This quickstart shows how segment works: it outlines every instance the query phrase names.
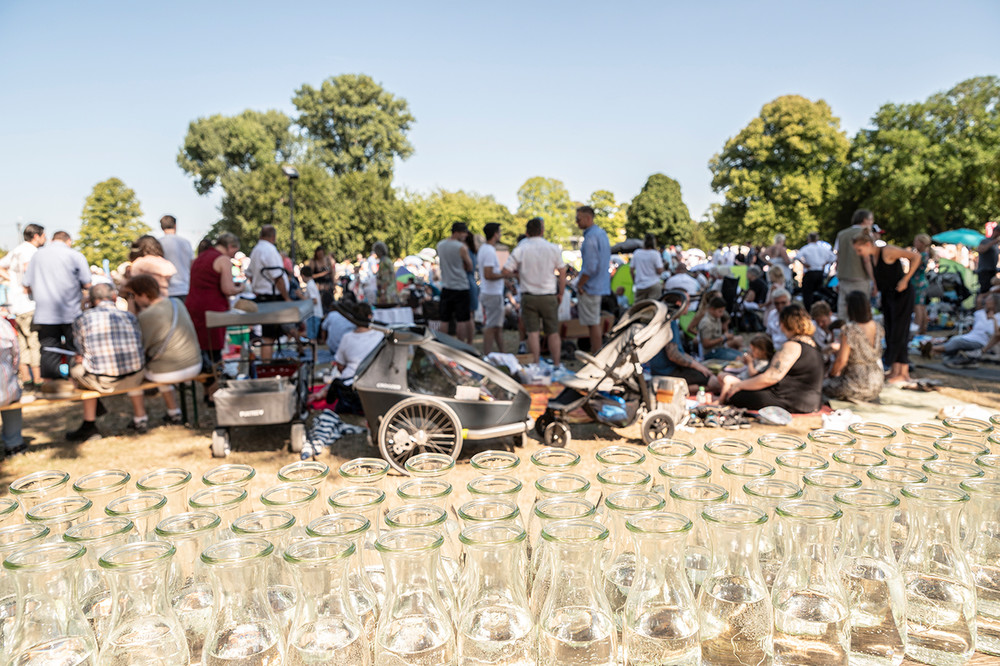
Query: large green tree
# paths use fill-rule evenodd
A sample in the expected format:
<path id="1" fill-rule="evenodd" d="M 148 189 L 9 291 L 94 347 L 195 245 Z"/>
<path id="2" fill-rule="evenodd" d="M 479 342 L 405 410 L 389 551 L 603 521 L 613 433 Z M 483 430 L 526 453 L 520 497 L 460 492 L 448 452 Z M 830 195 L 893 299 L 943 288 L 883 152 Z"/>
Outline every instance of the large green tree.
<path id="1" fill-rule="evenodd" d="M 545 236 L 547 240 L 565 246 L 570 238 L 580 234 L 575 222 L 575 206 L 563 181 L 537 176 L 528 179 L 518 190 L 518 204 L 517 217 L 520 222 L 536 217 L 543 217 L 545 224 Z"/>
<path id="2" fill-rule="evenodd" d="M 472 233 L 481 234 L 485 224 L 492 222 L 501 223 L 503 237 L 511 236 L 522 231 L 515 228 L 514 217 L 508 209 L 492 197 L 461 191 L 448 191 L 440 189 L 425 196 L 411 194 L 407 201 L 408 219 L 412 234 L 409 246 L 409 253 L 415 253 L 426 247 L 434 247 L 441 240 L 449 236 L 451 225 L 458 221 L 465 222 Z"/>
<path id="3" fill-rule="evenodd" d="M 140 236 L 149 232 L 150 228 L 140 219 L 143 214 L 134 190 L 130 189 L 119 179 L 113 177 L 96 184 L 86 199 L 81 216 L 82 222 L 79 235 L 75 245 L 91 264 L 100 265 L 103 259 L 108 259 L 113 267 L 128 259 L 131 243 Z"/>
<path id="4" fill-rule="evenodd" d="M 724 195 L 724 201 L 716 219 L 719 233 L 729 242 L 769 242 L 774 233 L 785 233 L 790 245 L 801 243 L 809 232 L 817 230 L 821 219 L 828 214 L 827 205 L 835 199 L 850 143 L 824 100 L 812 101 L 796 94 L 777 98 L 763 107 L 760 114 L 735 136 L 727 141 L 722 152 L 714 156 L 709 164 L 713 190 Z"/>
<path id="5" fill-rule="evenodd" d="M 661 173 L 650 175 L 639 194 L 632 201 L 627 210 L 626 235 L 631 238 L 643 239 L 646 233 L 654 233 L 660 246 L 688 243 L 693 229 L 693 224 L 688 207 L 683 201 L 680 185 L 677 181 Z"/>
<path id="6" fill-rule="evenodd" d="M 628 203 L 619 204 L 611 191 L 605 190 L 598 190 L 592 193 L 587 203 L 595 210 L 595 223 L 606 232 L 612 244 L 624 239 L 624 229 L 626 225 Z"/>

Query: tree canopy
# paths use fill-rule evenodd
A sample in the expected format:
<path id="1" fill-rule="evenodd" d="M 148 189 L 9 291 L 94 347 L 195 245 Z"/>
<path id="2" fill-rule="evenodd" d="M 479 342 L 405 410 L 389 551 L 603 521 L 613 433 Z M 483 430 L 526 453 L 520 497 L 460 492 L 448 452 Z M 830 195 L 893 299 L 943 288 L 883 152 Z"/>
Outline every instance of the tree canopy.
<path id="1" fill-rule="evenodd" d="M 570 197 L 569 193 L 563 182 L 559 180 L 540 176 L 535 176 L 525 181 L 518 191 L 518 204 L 517 216 L 519 220 L 526 221 L 534 217 L 543 217 L 545 224 L 545 239 L 565 246 L 571 237 L 579 235 L 575 222 L 575 210 L 576 206 Z"/>
<path id="2" fill-rule="evenodd" d="M 463 191 L 449 191 L 438 189 L 426 196 L 412 195 L 407 199 L 408 220 L 412 234 L 409 244 L 409 253 L 415 253 L 426 247 L 434 247 L 441 240 L 451 234 L 451 224 L 458 221 L 465 222 L 472 233 L 482 234 L 484 225 L 491 222 L 501 223 L 502 227 L 501 233 L 504 238 L 512 239 L 520 230 L 515 228 L 514 217 L 506 207 L 499 203 L 491 196 L 484 196 Z"/>
<path id="3" fill-rule="evenodd" d="M 592 193 L 587 203 L 595 210 L 595 223 L 607 233 L 612 244 L 624 239 L 625 235 L 624 230 L 627 219 L 626 214 L 628 207 L 627 203 L 618 204 L 614 195 L 610 190 L 598 190 Z"/>
<path id="4" fill-rule="evenodd" d="M 149 232 L 150 228 L 140 219 L 143 214 L 135 192 L 119 179 L 113 177 L 96 184 L 86 199 L 81 216 L 82 222 L 79 235 L 75 245 L 91 264 L 100 264 L 103 259 L 108 259 L 112 266 L 117 266 L 128 259 L 132 242 L 140 236 Z"/>
<path id="5" fill-rule="evenodd" d="M 680 184 L 675 180 L 661 173 L 657 173 L 650 176 L 639 193 L 627 208 L 627 221 L 625 227 L 627 237 L 643 239 L 646 233 L 654 233 L 660 246 L 688 243 L 693 229 L 693 224 L 689 210 L 682 198 Z"/>

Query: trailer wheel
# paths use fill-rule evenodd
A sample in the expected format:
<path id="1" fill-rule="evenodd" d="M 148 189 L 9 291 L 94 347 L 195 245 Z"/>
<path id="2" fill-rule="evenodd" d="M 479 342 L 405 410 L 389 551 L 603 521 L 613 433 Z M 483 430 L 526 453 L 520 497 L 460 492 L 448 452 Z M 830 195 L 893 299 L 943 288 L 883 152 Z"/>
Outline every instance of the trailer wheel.
<path id="1" fill-rule="evenodd" d="M 230 442 L 229 431 L 224 428 L 217 428 L 212 432 L 211 451 L 213 458 L 222 458 L 227 457 L 230 452 Z"/>
<path id="2" fill-rule="evenodd" d="M 571 432 L 569 427 L 565 422 L 554 420 L 546 425 L 544 433 L 544 441 L 547 446 L 561 448 L 566 448 L 571 440 Z"/>
<path id="3" fill-rule="evenodd" d="M 290 440 L 290 448 L 293 453 L 299 453 L 304 449 L 306 438 L 306 433 L 305 424 L 296 422 L 291 425 Z"/>
<path id="4" fill-rule="evenodd" d="M 424 398 L 409 398 L 396 404 L 382 416 L 378 431 L 378 446 L 383 457 L 397 471 L 407 473 L 404 466 L 406 461 L 414 455 L 426 452 L 445 454 L 456 460 L 464 443 L 459 418 L 449 406 L 441 402 Z"/>
<path id="5" fill-rule="evenodd" d="M 653 410 L 644 417 L 641 427 L 643 442 L 647 445 L 656 440 L 673 437 L 675 430 L 675 424 L 671 416 L 665 410 Z"/>

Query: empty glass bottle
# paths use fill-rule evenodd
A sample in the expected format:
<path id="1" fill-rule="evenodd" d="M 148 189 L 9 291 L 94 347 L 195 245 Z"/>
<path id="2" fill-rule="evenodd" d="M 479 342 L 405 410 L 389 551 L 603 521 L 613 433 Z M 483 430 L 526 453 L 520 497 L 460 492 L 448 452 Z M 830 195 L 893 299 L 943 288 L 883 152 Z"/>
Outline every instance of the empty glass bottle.
<path id="1" fill-rule="evenodd" d="M 826 460 L 837 450 L 843 448 L 852 448 L 857 446 L 858 441 L 856 437 L 850 433 L 831 429 L 817 429 L 810 432 L 807 436 L 809 452 L 821 456 Z"/>
<path id="2" fill-rule="evenodd" d="M 647 454 L 658 464 L 656 465 L 675 459 L 689 459 L 697 455 L 697 451 L 696 447 L 689 443 L 673 439 L 658 439 L 650 443 L 647 447 Z"/>
<path id="3" fill-rule="evenodd" d="M 658 474 L 661 480 L 662 493 L 669 507 L 672 502 L 670 495 L 670 490 L 674 484 L 692 482 L 709 482 L 712 474 L 710 466 L 705 463 L 690 459 L 667 460 L 658 466 Z"/>
<path id="4" fill-rule="evenodd" d="M 454 534 L 449 531 L 447 523 L 447 515 L 444 509 L 436 506 L 415 505 L 399 507 L 386 514 L 385 523 L 390 530 L 406 528 L 427 529 L 432 530 L 441 535 L 444 540 L 443 546 L 439 549 L 436 559 L 440 567 L 439 574 L 440 589 L 439 593 L 450 612 L 456 613 L 458 609 L 455 590 L 459 580 L 460 568 L 460 550 Z"/>
<path id="5" fill-rule="evenodd" d="M 540 611 L 538 625 L 539 641 L 538 666 L 616 666 L 618 659 L 617 639 L 614 621 L 608 601 L 599 582 L 601 544 L 610 536 L 608 530 L 598 522 L 584 520 L 554 521 L 543 529 L 541 537 L 546 542 L 551 554 L 550 560 L 554 569 L 553 583 L 548 589 Z"/>
<path id="6" fill-rule="evenodd" d="M 939 459 L 922 464 L 922 471 L 928 476 L 929 484 L 944 486 L 957 489 L 962 482 L 971 479 L 985 477 L 985 472 L 977 466 L 958 462 L 953 462 Z"/>
<path id="7" fill-rule="evenodd" d="M 236 518 L 246 512 L 246 504 L 248 497 L 247 491 L 240 486 L 223 486 L 207 488 L 193 493 L 187 502 L 193 512 L 209 512 L 219 516 L 222 525 L 216 535 L 216 540 L 223 540 L 234 536 L 230 526 Z"/>
<path id="8" fill-rule="evenodd" d="M 785 558 L 785 546 L 781 522 L 775 519 L 775 510 L 780 503 L 791 500 L 801 499 L 803 492 L 797 484 L 774 478 L 753 479 L 745 484 L 742 490 L 748 504 L 764 510 L 769 519 L 761 530 L 758 546 L 758 560 L 766 586 L 771 590 L 775 578 Z"/>
<path id="9" fill-rule="evenodd" d="M 291 544 L 284 552 L 284 559 L 293 571 L 298 593 L 293 624 L 288 634 L 286 663 L 291 666 L 348 664 L 362 666 L 370 666 L 372 657 L 371 640 L 348 597 L 347 579 L 348 563 L 356 550 L 350 540 L 326 537 L 301 540 Z"/>
<path id="10" fill-rule="evenodd" d="M 920 471 L 916 471 L 906 467 L 888 465 L 874 468 L 868 471 L 867 475 L 873 487 L 891 494 L 901 500 L 900 490 L 906 485 L 923 484 L 928 482 L 927 476 Z M 909 517 L 900 503 L 895 510 L 890 529 L 890 539 L 895 559 L 898 561 L 907 537 L 909 529 Z"/>
<path id="11" fill-rule="evenodd" d="M 475 478 L 468 482 L 466 488 L 473 497 L 505 497 L 516 503 L 523 486 L 522 482 L 514 477 L 506 475 L 483 475 Z"/>
<path id="12" fill-rule="evenodd" d="M 771 478 L 775 476 L 776 470 L 773 465 L 765 461 L 748 458 L 741 458 L 721 463 L 721 484 L 729 491 L 730 501 L 734 503 L 748 503 L 747 499 L 742 491 L 745 484 L 753 480 Z"/>
<path id="13" fill-rule="evenodd" d="M 959 538 L 959 514 L 970 499 L 961 489 L 923 484 L 904 487 L 901 491 L 905 509 L 910 518 L 910 531 L 899 562 L 905 586 L 907 612 L 907 635 L 906 656 L 913 660 L 935 665 L 964 664 L 976 650 L 976 609 L 975 580 Z"/>
<path id="14" fill-rule="evenodd" d="M 18 503 L 21 510 L 24 515 L 36 505 L 49 500 L 64 496 L 69 488 L 70 475 L 65 472 L 57 470 L 45 470 L 26 475 L 15 480 L 11 483 L 8 489 L 11 495 Z"/>
<path id="15" fill-rule="evenodd" d="M 596 451 L 595 458 L 599 466 L 602 468 L 622 466 L 642 466 L 646 460 L 646 456 L 640 449 L 624 446 L 609 446 Z"/>
<path id="16" fill-rule="evenodd" d="M 691 519 L 694 525 L 688 536 L 685 552 L 685 570 L 694 593 L 697 598 L 704 579 L 711 567 L 712 555 L 712 547 L 708 530 L 702 515 L 703 510 L 708 506 L 725 503 L 729 499 L 728 491 L 717 484 L 694 482 L 673 485 L 670 490 L 674 510 Z"/>
<path id="17" fill-rule="evenodd" d="M 387 461 L 380 458 L 356 458 L 342 464 L 338 470 L 339 476 L 351 484 L 379 484 L 388 473 L 390 466 Z"/>
<path id="18" fill-rule="evenodd" d="M 463 529 L 477 525 L 492 523 L 504 523 L 523 527 L 518 506 L 513 501 L 500 497 L 488 497 L 472 500 L 463 504 L 459 509 L 458 513 Z"/>
<path id="19" fill-rule="evenodd" d="M 438 554 L 445 540 L 437 531 L 422 529 L 394 529 L 380 534 L 375 546 L 383 557 L 387 580 L 387 598 L 379 619 L 375 655 L 375 666 L 426 666 L 430 665 L 457 666 L 457 641 L 451 616 L 438 591 Z"/>
<path id="20" fill-rule="evenodd" d="M 580 455 L 575 452 L 568 449 L 552 447 L 543 447 L 530 456 L 530 461 L 538 470 L 544 474 L 561 471 L 565 472 L 578 465 L 581 461 Z"/>
<path id="21" fill-rule="evenodd" d="M 283 483 L 305 483 L 316 488 L 321 489 L 329 476 L 330 472 L 330 467 L 322 462 L 311 460 L 296 461 L 280 468 L 277 474 L 278 480 Z"/>
<path id="22" fill-rule="evenodd" d="M 575 474 L 564 472 L 554 472 L 539 477 L 535 482 L 535 496 L 532 506 L 532 513 L 529 517 L 528 531 L 529 537 L 529 553 L 539 545 L 535 537 L 540 538 L 541 528 L 534 510 L 538 503 L 546 499 L 561 498 L 575 498 L 586 499 L 591 484 L 585 477 Z M 553 449 L 557 451 L 565 451 L 565 449 Z"/>
<path id="23" fill-rule="evenodd" d="M 946 428 L 932 423 L 908 423 L 903 425 L 900 428 L 906 442 L 927 447 L 931 447 L 934 441 L 951 433 Z"/>
<path id="24" fill-rule="evenodd" d="M 626 527 L 636 545 L 636 570 L 623 611 L 623 650 L 625 666 L 650 666 L 664 664 L 683 666 L 700 666 L 701 660 L 697 613 L 694 595 L 684 574 L 685 540 L 693 525 L 687 517 L 675 513 L 657 512 L 630 516 L 626 521 Z"/>
<path id="25" fill-rule="evenodd" d="M 721 466 L 725 461 L 741 458 L 749 458 L 754 452 L 753 446 L 739 439 L 725 438 L 716 438 L 703 445 L 703 449 L 707 455 L 712 472 L 712 479 L 718 479 L 722 477 Z"/>
<path id="26" fill-rule="evenodd" d="M 201 555 L 201 561 L 209 570 L 213 585 L 213 601 L 212 614 L 204 644 L 202 659 L 203 666 L 281 666 L 285 652 L 284 633 L 267 600 L 265 578 L 266 564 L 274 549 L 271 543 L 261 537 L 227 539 L 209 546 Z"/>
<path id="27" fill-rule="evenodd" d="M 882 450 L 884 446 L 892 442 L 896 438 L 897 434 L 896 430 L 884 424 L 872 422 L 861 422 L 848 425 L 848 433 L 857 438 L 857 447 L 877 452 Z"/>
<path id="28" fill-rule="evenodd" d="M 993 430 L 992 426 L 989 422 L 969 417 L 948 417 L 942 420 L 942 425 L 951 433 L 958 437 L 972 439 L 984 443 Z"/>
<path id="29" fill-rule="evenodd" d="M 112 500 L 105 506 L 105 514 L 114 517 L 124 517 L 130 519 L 136 527 L 132 538 L 139 540 L 155 539 L 154 531 L 157 524 L 162 518 L 164 510 L 167 504 L 167 498 L 159 493 L 151 492 L 141 492 L 128 494 Z"/>
<path id="30" fill-rule="evenodd" d="M 100 558 L 100 566 L 108 572 L 111 583 L 113 610 L 105 640 L 100 649 L 99 666 L 118 666 L 122 664 L 156 664 L 160 666 L 186 666 L 190 663 L 188 645 L 184 630 L 173 611 L 167 595 L 167 571 L 175 551 L 173 546 L 164 541 L 131 543 L 111 549 Z"/>
<path id="31" fill-rule="evenodd" d="M 375 542 L 381 530 L 382 518 L 381 511 L 387 495 L 375 486 L 349 486 L 331 494 L 327 500 L 330 514 L 355 513 L 362 515 L 370 522 L 370 527 L 366 532 L 360 548 L 358 548 L 362 566 L 369 579 L 378 599 L 380 607 L 384 603 L 386 592 L 385 573 L 381 557 L 375 547 Z"/>
<path id="32" fill-rule="evenodd" d="M 18 515 L 19 504 L 14 499 L 0 497 L 0 526 L 13 520 Z"/>
<path id="33" fill-rule="evenodd" d="M 296 520 L 289 512 L 277 510 L 269 510 L 250 513 L 239 517 L 232 524 L 232 531 L 236 537 L 252 537 L 265 539 L 273 545 L 274 549 L 270 556 L 265 558 L 264 584 L 268 601 L 285 636 L 294 616 L 296 600 L 296 589 L 289 569 L 282 556 L 283 552 L 293 540 L 293 528 Z"/>
<path id="34" fill-rule="evenodd" d="M 978 468 L 982 469 L 986 478 L 995 479 L 1000 479 L 1000 454 L 991 454 L 978 457 L 975 462 Z M 995 449 L 1000 452 L 1000 445 Z"/>
<path id="35" fill-rule="evenodd" d="M 863 484 L 867 481 L 867 471 L 875 467 L 887 465 L 887 459 L 882 455 L 873 451 L 856 449 L 843 449 L 835 452 L 831 457 L 833 461 L 833 468 L 838 471 L 848 472 L 861 479 Z"/>
<path id="36" fill-rule="evenodd" d="M 821 454 L 808 452 L 788 452 L 776 456 L 775 465 L 777 472 L 775 478 L 791 482 L 803 487 L 803 479 L 804 475 L 811 472 L 827 470 L 831 464 Z"/>
<path id="37" fill-rule="evenodd" d="M 95 506 L 105 506 L 110 500 L 125 494 L 131 475 L 123 469 L 108 469 L 90 473 L 80 477 L 74 482 L 72 488 L 78 494 L 91 500 Z"/>
<path id="38" fill-rule="evenodd" d="M 404 467 L 409 474 L 417 477 L 430 478 L 445 477 L 453 470 L 455 463 L 454 459 L 449 455 L 438 453 L 420 453 L 407 459 Z"/>
<path id="39" fill-rule="evenodd" d="M 0 563 L 11 553 L 36 544 L 44 543 L 48 533 L 48 528 L 41 525 L 31 524 L 17 524 L 0 528 Z M 8 574 L 5 569 L 0 568 L 0 659 L 3 658 L 5 648 L 10 642 L 10 632 L 16 619 L 17 603 L 17 590 L 13 577 Z"/>
<path id="40" fill-rule="evenodd" d="M 974 464 L 977 457 L 989 454 L 990 450 L 989 446 L 977 440 L 963 438 L 950 434 L 937 440 L 933 444 L 934 449 L 942 459 L 954 462 L 960 462 L 968 464 Z"/>
<path id="41" fill-rule="evenodd" d="M 260 501 L 265 509 L 286 511 L 294 516 L 296 522 L 292 532 L 291 538 L 305 538 L 305 527 L 313 519 L 319 516 L 322 511 L 318 491 L 314 487 L 304 483 L 283 483 L 265 490 L 260 496 Z"/>
<path id="42" fill-rule="evenodd" d="M 77 496 L 69 496 L 46 501 L 36 505 L 29 510 L 26 516 L 27 522 L 44 525 L 50 529 L 48 539 L 52 541 L 59 541 L 69 527 L 84 522 L 88 519 L 93 503 L 85 497 Z"/>
<path id="43" fill-rule="evenodd" d="M 850 662 L 870 666 L 899 666 L 905 657 L 906 625 L 904 584 L 891 543 L 890 530 L 900 502 L 891 492 L 866 488 L 841 491 L 834 495 L 835 503 L 844 513 L 843 543 L 839 563 L 840 576 L 847 594 L 851 617 Z"/>
<path id="44" fill-rule="evenodd" d="M 584 498 L 555 498 L 541 501 L 535 506 L 534 513 L 539 531 L 536 548 L 530 555 L 527 586 L 532 616 L 537 620 L 541 611 L 541 606 L 552 583 L 554 572 L 553 566 L 549 559 L 547 542 L 540 538 L 540 532 L 548 524 L 562 520 L 593 519 L 596 515 L 596 507 Z"/>
<path id="45" fill-rule="evenodd" d="M 804 492 L 804 499 L 816 501 L 832 502 L 834 494 L 838 491 L 862 487 L 862 481 L 856 475 L 846 472 L 827 470 L 820 470 L 805 474 L 802 480 Z"/>
<path id="46" fill-rule="evenodd" d="M 1000 656 L 1000 528 L 1000 480 L 975 479 L 964 482 L 960 487 L 971 497 L 968 508 L 970 529 L 966 539 L 966 549 L 973 573 L 976 589 L 977 619 L 977 650 L 992 655 Z"/>
<path id="47" fill-rule="evenodd" d="M 904 467 L 922 473 L 922 464 L 940 458 L 933 448 L 933 444 L 895 442 L 883 447 L 882 452 L 886 457 L 889 465 Z"/>
<path id="48" fill-rule="evenodd" d="M 242 488 L 246 488 L 256 475 L 255 469 L 251 466 L 243 464 L 224 464 L 215 467 L 205 472 L 202 477 L 202 481 L 204 485 L 211 487 L 236 486 Z"/>
<path id="49" fill-rule="evenodd" d="M 604 499 L 614 493 L 625 489 L 649 490 L 652 480 L 650 475 L 639 466 L 624 466 L 606 467 L 599 470 L 596 476 L 599 483 L 600 491 L 598 502 L 598 515 L 600 521 L 605 513 Z"/>
<path id="50" fill-rule="evenodd" d="M 453 486 L 446 481 L 435 478 L 416 478 L 404 482 L 399 485 L 396 492 L 400 505 L 425 504 L 439 507 L 450 512 L 451 496 L 453 492 Z"/>
<path id="51" fill-rule="evenodd" d="M 471 461 L 471 467 L 478 473 L 483 475 L 510 474 L 514 472 L 520 464 L 520 458 L 516 453 L 499 450 L 488 450 L 479 452 L 472 456 Z"/>
<path id="52" fill-rule="evenodd" d="M 167 497 L 167 505 L 164 512 L 166 516 L 170 516 L 188 511 L 188 494 L 192 477 L 191 473 L 181 468 L 162 468 L 153 471 L 139 478 L 136 483 L 137 490 L 141 492 L 156 492 Z"/>
<path id="53" fill-rule="evenodd" d="M 798 666 L 804 664 L 821 664 L 848 666 L 851 643 L 851 627 L 848 600 L 835 563 L 832 544 L 835 530 L 842 513 L 833 503 L 807 500 L 794 500 L 780 503 L 775 512 L 783 527 L 785 545 L 782 566 L 775 578 L 771 596 L 774 612 L 774 666 Z"/>
<path id="54" fill-rule="evenodd" d="M 757 560 L 757 547 L 760 529 L 769 520 L 763 510 L 748 505 L 716 504 L 704 508 L 702 516 L 709 528 L 713 554 L 711 566 L 697 598 L 702 660 L 704 666 L 743 664 L 771 665 L 773 652 L 773 617 L 771 603 Z"/>
<path id="55" fill-rule="evenodd" d="M 761 459 L 773 465 L 778 455 L 785 453 L 797 451 L 805 451 L 807 446 L 805 441 L 797 436 L 780 433 L 767 433 L 758 437 L 757 444 L 757 449 Z"/>

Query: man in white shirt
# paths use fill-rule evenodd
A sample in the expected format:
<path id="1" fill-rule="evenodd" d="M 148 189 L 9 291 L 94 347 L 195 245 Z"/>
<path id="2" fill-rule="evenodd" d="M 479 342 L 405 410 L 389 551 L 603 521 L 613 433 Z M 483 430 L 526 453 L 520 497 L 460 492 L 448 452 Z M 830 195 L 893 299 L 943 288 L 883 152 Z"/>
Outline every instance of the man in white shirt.
<path id="1" fill-rule="evenodd" d="M 701 292 L 702 288 L 698 280 L 688 272 L 686 265 L 682 263 L 678 263 L 672 276 L 665 281 L 664 286 L 664 290 L 682 290 L 687 292 L 691 297 L 695 297 Z"/>
<path id="2" fill-rule="evenodd" d="M 341 378 L 347 386 L 352 384 L 358 367 L 363 360 L 374 350 L 385 336 L 382 332 L 370 329 L 366 324 L 358 326 L 352 331 L 343 335 L 334 356 L 334 364 L 341 372 Z M 361 303 L 357 308 L 357 316 L 367 322 L 373 317 L 371 307 L 365 303 Z"/>
<path id="3" fill-rule="evenodd" d="M 836 261 L 837 257 L 828 244 L 820 241 L 818 233 L 813 232 L 808 235 L 806 244 L 797 252 L 795 260 L 801 264 L 803 273 L 801 289 L 804 307 L 809 311 L 815 299 L 815 292 L 822 287 L 825 276 L 830 266 Z"/>
<path id="4" fill-rule="evenodd" d="M 566 280 L 566 266 L 562 259 L 561 249 L 543 239 L 544 223 L 541 217 L 535 217 L 526 223 L 526 237 L 512 252 L 502 270 L 502 275 L 506 277 L 518 275 L 520 284 L 522 317 L 527 337 L 528 347 L 536 365 L 540 360 L 540 330 L 546 334 L 553 365 L 558 368 L 561 362 L 561 338 L 559 332 L 558 308 L 563 296 Z"/>
<path id="5" fill-rule="evenodd" d="M 644 240 L 644 247 L 634 252 L 629 266 L 635 290 L 635 300 L 651 299 L 658 300 L 662 294 L 662 283 L 660 277 L 664 270 L 664 264 L 661 256 L 656 247 L 656 240 L 653 234 L 647 233 Z"/>
<path id="6" fill-rule="evenodd" d="M 285 271 L 283 259 L 275 244 L 276 238 L 276 229 L 271 225 L 264 225 L 261 229 L 259 240 L 250 255 L 250 263 L 247 273 L 247 278 L 250 282 L 257 301 L 264 302 L 290 300 L 288 278 Z M 261 356 L 262 360 L 270 360 L 273 344 L 282 334 L 280 325 L 263 325 L 261 335 L 262 339 Z"/>
<path id="7" fill-rule="evenodd" d="M 20 351 L 20 377 L 24 383 L 41 383 L 40 362 L 40 346 L 37 332 L 31 327 L 36 305 L 24 288 L 24 277 L 30 261 L 40 247 L 45 244 L 44 227 L 33 223 L 27 225 L 23 232 L 24 241 L 0 260 L 0 278 L 7 282 L 9 309 L 15 318 L 15 325 Z"/>
<path id="8" fill-rule="evenodd" d="M 175 274 L 170 277 L 168 288 L 169 297 L 184 300 L 189 290 L 191 265 L 193 261 L 193 250 L 189 241 L 177 235 L 176 230 L 176 219 L 171 215 L 164 215 L 159 222 L 164 235 L 160 240 L 165 258 L 173 264 L 176 269 Z"/>
<path id="9" fill-rule="evenodd" d="M 774 291 L 772 299 L 773 307 L 767 312 L 766 319 L 766 326 L 767 334 L 771 337 L 775 350 L 780 349 L 787 340 L 787 336 L 783 332 L 780 327 L 780 312 L 791 304 L 791 295 L 785 288 L 779 288 Z"/>
<path id="10" fill-rule="evenodd" d="M 483 332 L 483 355 L 491 353 L 495 342 L 497 352 L 503 353 L 502 332 L 504 317 L 504 281 L 496 250 L 501 234 L 501 225 L 497 223 L 489 223 L 484 226 L 485 242 L 477 252 L 477 262 L 481 276 L 480 293 L 480 300 L 483 306 L 484 315 Z"/>
<path id="11" fill-rule="evenodd" d="M 987 351 L 1000 342 L 1000 293 L 987 293 L 982 308 L 974 311 L 974 322 L 971 330 L 967 334 L 953 336 L 942 344 L 934 345 L 929 341 L 925 342 L 920 348 L 925 357 L 930 357 L 932 352 L 941 353 L 945 364 L 962 364 L 970 361 L 964 361 L 962 352 L 983 352 Z"/>

